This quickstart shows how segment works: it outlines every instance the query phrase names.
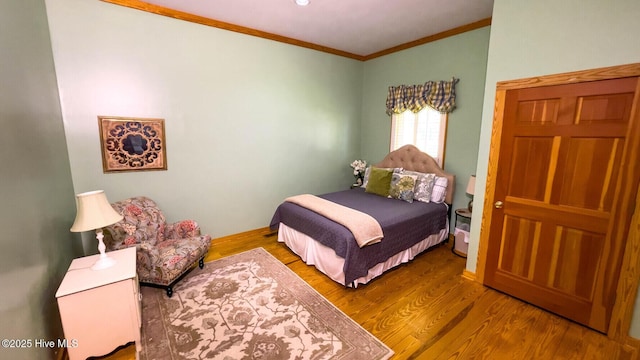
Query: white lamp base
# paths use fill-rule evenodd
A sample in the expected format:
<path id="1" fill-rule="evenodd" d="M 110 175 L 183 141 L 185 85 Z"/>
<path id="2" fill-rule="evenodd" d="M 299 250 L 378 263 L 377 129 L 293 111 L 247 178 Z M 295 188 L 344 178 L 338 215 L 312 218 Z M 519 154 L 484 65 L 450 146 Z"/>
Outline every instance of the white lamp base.
<path id="1" fill-rule="evenodd" d="M 102 229 L 96 229 L 96 236 L 98 240 L 99 244 L 98 245 L 98 249 L 100 253 L 100 257 L 94 264 L 91 268 L 93 270 L 102 270 L 113 266 L 116 262 L 115 260 L 107 256 L 105 252 L 106 248 L 105 243 L 104 245 L 103 239 L 104 235 L 103 234 Z"/>
<path id="2" fill-rule="evenodd" d="M 98 261 L 97 260 L 91 268 L 93 270 L 102 270 L 110 267 L 114 265 L 116 262 L 115 260 L 109 257 L 105 256 L 104 258 L 101 257 Z"/>

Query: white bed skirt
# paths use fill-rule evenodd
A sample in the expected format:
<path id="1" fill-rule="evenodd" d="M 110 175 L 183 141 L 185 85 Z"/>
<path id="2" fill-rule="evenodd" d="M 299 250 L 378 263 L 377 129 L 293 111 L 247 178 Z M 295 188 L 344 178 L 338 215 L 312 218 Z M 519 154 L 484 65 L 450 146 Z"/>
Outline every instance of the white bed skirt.
<path id="1" fill-rule="evenodd" d="M 447 226 L 438 233 L 430 236 L 406 250 L 398 253 L 384 262 L 379 263 L 370 269 L 367 275 L 356 279 L 353 284 L 345 284 L 345 275 L 343 271 L 344 259 L 336 255 L 334 250 L 318 242 L 309 236 L 294 229 L 282 223 L 279 224 L 278 237 L 278 241 L 284 243 L 308 265 L 312 265 L 333 280 L 343 285 L 351 287 L 356 287 L 360 284 L 364 284 L 388 270 L 401 264 L 411 261 L 414 257 L 427 249 L 448 239 L 449 234 L 448 230 L 449 228 L 447 220 Z"/>

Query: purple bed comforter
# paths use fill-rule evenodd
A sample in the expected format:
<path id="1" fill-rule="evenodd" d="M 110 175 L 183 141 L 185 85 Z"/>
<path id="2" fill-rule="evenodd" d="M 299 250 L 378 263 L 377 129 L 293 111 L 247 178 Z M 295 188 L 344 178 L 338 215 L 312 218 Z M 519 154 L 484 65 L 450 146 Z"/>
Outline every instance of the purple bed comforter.
<path id="1" fill-rule="evenodd" d="M 360 277 L 365 276 L 370 268 L 396 254 L 409 248 L 418 242 L 446 227 L 447 211 L 447 206 L 443 204 L 417 202 L 410 203 L 400 200 L 387 198 L 365 192 L 363 188 L 354 189 L 320 195 L 320 197 L 351 208 L 367 213 L 376 219 L 382 227 L 384 237 L 381 242 L 360 248 L 357 244 L 353 235 L 346 227 L 312 211 L 292 203 L 284 202 L 277 208 L 270 223 L 271 229 L 277 229 L 280 222 L 311 237 L 324 245 L 334 249 L 337 255 L 345 259 L 344 267 L 345 283 L 348 284 Z"/>

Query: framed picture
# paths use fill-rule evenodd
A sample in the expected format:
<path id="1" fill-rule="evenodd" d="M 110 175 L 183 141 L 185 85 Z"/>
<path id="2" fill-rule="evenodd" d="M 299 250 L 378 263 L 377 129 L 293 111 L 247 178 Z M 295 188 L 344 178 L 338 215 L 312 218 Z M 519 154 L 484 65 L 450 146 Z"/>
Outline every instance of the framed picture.
<path id="1" fill-rule="evenodd" d="M 98 116 L 103 167 L 104 173 L 113 172 L 155 170 L 167 170 L 165 131 L 163 119 L 133 118 L 102 116 Z"/>

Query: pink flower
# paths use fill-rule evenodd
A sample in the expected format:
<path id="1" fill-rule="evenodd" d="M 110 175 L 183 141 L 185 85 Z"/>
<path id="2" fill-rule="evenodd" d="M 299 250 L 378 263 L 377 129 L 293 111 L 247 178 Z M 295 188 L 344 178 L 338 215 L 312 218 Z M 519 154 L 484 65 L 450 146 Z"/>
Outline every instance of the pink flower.
<path id="1" fill-rule="evenodd" d="M 125 232 L 129 235 L 133 235 L 137 229 L 135 225 L 126 223 L 125 222 L 122 226 Z"/>
<path id="2" fill-rule="evenodd" d="M 137 243 L 137 241 L 135 237 L 131 236 L 127 236 L 125 239 L 124 244 L 127 245 L 132 245 Z"/>
<path id="3" fill-rule="evenodd" d="M 173 256 L 168 262 L 170 265 L 174 265 L 179 262 L 182 258 L 181 256 Z"/>
<path id="4" fill-rule="evenodd" d="M 196 225 L 194 221 L 188 220 L 184 221 L 182 221 L 179 225 L 180 229 L 185 232 L 188 232 L 192 231 L 196 229 Z"/>
<path id="5" fill-rule="evenodd" d="M 142 214 L 142 210 L 137 206 L 132 204 L 130 205 L 129 205 L 124 209 L 128 212 L 133 215 L 138 216 Z"/>

